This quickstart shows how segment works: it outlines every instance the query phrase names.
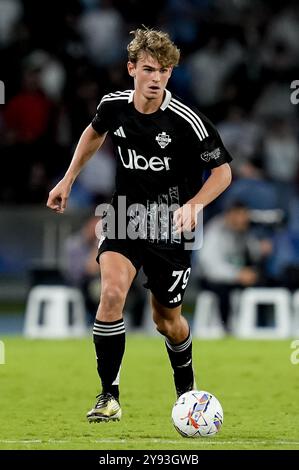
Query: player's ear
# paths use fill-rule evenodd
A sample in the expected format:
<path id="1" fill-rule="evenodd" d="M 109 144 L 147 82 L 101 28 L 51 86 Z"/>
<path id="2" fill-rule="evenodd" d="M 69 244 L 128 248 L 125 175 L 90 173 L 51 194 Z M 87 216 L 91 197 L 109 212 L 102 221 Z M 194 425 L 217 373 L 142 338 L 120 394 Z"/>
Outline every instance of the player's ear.
<path id="1" fill-rule="evenodd" d="M 129 61 L 127 64 L 128 72 L 131 77 L 135 77 L 136 73 L 135 65 L 134 63 Z"/>

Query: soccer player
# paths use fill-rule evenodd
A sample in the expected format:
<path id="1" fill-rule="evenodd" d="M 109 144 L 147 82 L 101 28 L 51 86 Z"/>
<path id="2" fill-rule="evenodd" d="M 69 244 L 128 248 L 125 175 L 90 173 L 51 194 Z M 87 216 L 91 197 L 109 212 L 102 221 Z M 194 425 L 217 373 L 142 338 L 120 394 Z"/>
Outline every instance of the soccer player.
<path id="1" fill-rule="evenodd" d="M 173 371 L 177 397 L 195 387 L 192 359 L 192 340 L 189 326 L 181 311 L 183 298 L 191 269 L 191 250 L 186 248 L 186 233 L 190 233 L 196 225 L 199 211 L 223 192 L 231 182 L 230 156 L 224 147 L 217 131 L 210 121 L 196 109 L 184 103 L 165 89 L 172 72 L 179 61 L 180 52 L 165 32 L 144 28 L 133 31 L 134 37 L 128 46 L 128 72 L 134 81 L 134 89 L 109 93 L 102 98 L 92 123 L 84 130 L 65 176 L 49 193 L 48 207 L 59 213 L 64 213 L 72 184 L 84 165 L 103 143 L 108 132 L 114 145 L 117 160 L 116 189 L 110 206 L 103 215 L 104 233 L 100 241 L 98 259 L 101 276 L 101 298 L 94 325 L 93 336 L 97 359 L 97 369 L 103 387 L 93 408 L 86 414 L 90 423 L 120 419 L 119 382 L 121 364 L 125 348 L 125 327 L 123 319 L 123 307 L 132 282 L 141 266 L 147 278 L 146 288 L 150 289 L 153 319 L 159 332 L 164 335 L 166 348 Z M 202 179 L 204 170 L 210 170 L 210 175 L 203 184 Z"/>

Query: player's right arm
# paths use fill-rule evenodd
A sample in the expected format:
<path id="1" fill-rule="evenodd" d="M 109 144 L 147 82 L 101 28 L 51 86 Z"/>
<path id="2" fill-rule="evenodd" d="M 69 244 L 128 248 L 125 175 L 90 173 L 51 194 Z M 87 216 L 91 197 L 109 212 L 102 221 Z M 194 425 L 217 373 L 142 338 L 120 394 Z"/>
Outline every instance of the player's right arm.
<path id="1" fill-rule="evenodd" d="M 68 198 L 73 184 L 76 178 L 86 163 L 92 156 L 104 143 L 107 133 L 99 134 L 90 124 L 84 131 L 81 136 L 69 167 L 62 180 L 50 191 L 47 203 L 47 207 L 48 207 L 58 213 L 63 213 L 66 207 Z"/>

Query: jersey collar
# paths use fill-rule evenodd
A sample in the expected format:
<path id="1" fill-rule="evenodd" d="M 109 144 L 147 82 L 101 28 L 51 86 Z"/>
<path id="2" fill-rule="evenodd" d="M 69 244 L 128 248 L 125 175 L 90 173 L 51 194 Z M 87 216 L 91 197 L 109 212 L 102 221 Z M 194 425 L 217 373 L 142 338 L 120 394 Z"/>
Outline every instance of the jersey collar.
<path id="1" fill-rule="evenodd" d="M 168 106 L 172 97 L 171 92 L 166 89 L 165 90 L 165 97 L 160 107 L 160 108 L 163 112 Z M 129 96 L 128 102 L 131 103 L 133 102 L 133 99 L 135 90 L 132 90 Z"/>
<path id="2" fill-rule="evenodd" d="M 171 92 L 169 92 L 166 88 L 165 90 L 165 96 L 164 100 L 161 105 L 160 108 L 163 111 L 167 108 L 169 104 L 172 97 Z"/>

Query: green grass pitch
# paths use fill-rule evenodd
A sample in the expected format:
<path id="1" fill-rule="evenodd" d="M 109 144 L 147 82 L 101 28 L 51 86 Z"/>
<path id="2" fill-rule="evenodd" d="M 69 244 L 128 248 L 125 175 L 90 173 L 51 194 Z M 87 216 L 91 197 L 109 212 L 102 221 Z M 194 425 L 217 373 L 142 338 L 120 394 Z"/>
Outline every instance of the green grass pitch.
<path id="1" fill-rule="evenodd" d="M 204 341 L 194 340 L 194 362 L 198 387 L 215 394 L 222 404 L 224 411 L 224 426 L 216 437 L 191 439 L 182 438 L 172 426 L 170 415 L 175 396 L 170 367 L 162 338 L 128 335 L 125 355 L 121 373 L 121 399 L 123 417 L 120 423 L 89 424 L 84 415 L 92 406 L 99 388 L 95 365 L 95 356 L 91 339 L 52 341 L 30 340 L 14 337 L 1 338 L 5 345 L 6 363 L 0 366 L 0 449 L 70 449 L 121 450 L 142 449 L 146 450 L 257 449 L 299 449 L 299 366 L 291 363 L 291 341 L 242 341 L 231 338 L 214 341 Z"/>

